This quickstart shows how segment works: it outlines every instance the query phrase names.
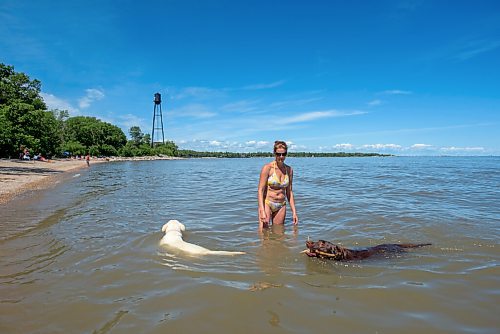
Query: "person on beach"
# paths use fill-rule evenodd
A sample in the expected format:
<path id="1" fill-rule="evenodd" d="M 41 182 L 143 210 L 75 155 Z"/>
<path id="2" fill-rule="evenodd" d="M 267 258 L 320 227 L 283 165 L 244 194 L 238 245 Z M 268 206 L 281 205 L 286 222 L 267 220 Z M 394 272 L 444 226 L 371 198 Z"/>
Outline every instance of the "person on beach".
<path id="1" fill-rule="evenodd" d="M 275 141 L 273 151 L 275 155 L 275 160 L 263 166 L 260 175 L 258 190 L 259 231 L 268 227 L 270 222 L 277 225 L 284 224 L 286 213 L 286 201 L 287 199 L 292 211 L 294 225 L 298 224 L 298 217 L 296 211 L 292 184 L 293 180 L 293 169 L 284 163 L 287 153 L 287 144 L 283 141 Z"/>
<path id="2" fill-rule="evenodd" d="M 85 158 L 87 165 L 88 168 L 90 165 L 90 156 L 88 152 Z"/>

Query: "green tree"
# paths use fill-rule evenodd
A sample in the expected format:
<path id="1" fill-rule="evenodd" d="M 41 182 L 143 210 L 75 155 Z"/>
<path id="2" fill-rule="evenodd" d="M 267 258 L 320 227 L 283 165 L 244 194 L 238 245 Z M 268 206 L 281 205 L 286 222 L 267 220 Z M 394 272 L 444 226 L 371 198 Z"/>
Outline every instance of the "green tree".
<path id="1" fill-rule="evenodd" d="M 144 144 L 151 145 L 151 135 L 149 134 L 144 134 L 143 140 L 142 141 Z"/>
<path id="2" fill-rule="evenodd" d="M 61 145 L 65 143 L 65 127 L 66 121 L 69 117 L 69 112 L 66 110 L 64 110 L 55 109 L 51 111 L 56 119 L 58 128 L 59 129 Z"/>
<path id="3" fill-rule="evenodd" d="M 71 155 L 82 155 L 86 153 L 86 147 L 81 144 L 81 143 L 73 141 L 68 141 L 63 144 L 61 148 L 63 152 L 67 152 Z"/>
<path id="4" fill-rule="evenodd" d="M 158 145 L 154 147 L 154 153 L 158 155 L 174 156 L 178 156 L 178 148 L 176 144 L 172 141 L 166 141 L 165 144 L 158 144 Z"/>
<path id="5" fill-rule="evenodd" d="M 55 126 L 56 120 L 53 114 L 47 110 L 45 103 L 40 95 L 41 83 L 37 80 L 31 80 L 26 74 L 15 72 L 14 67 L 0 63 L 0 155 L 4 157 L 17 156 L 22 146 L 47 155 L 55 154 L 60 143 L 60 133 Z"/>
<path id="6" fill-rule="evenodd" d="M 14 71 L 14 67 L 0 63 L 0 105 L 8 105 L 14 101 L 34 106 L 33 109 L 41 110 L 45 110 L 47 109 L 42 97 L 40 96 L 41 82 L 35 79 L 31 80 L 25 73 L 18 73 Z"/>
<path id="7" fill-rule="evenodd" d="M 102 133 L 103 137 L 103 141 L 100 145 L 109 145 L 114 147 L 118 149 L 126 144 L 127 140 L 125 135 L 123 131 L 117 126 L 105 122 L 101 122 Z"/>
<path id="8" fill-rule="evenodd" d="M 7 117 L 7 113 L 4 107 L 0 106 L 0 152 L 1 156 L 7 157 L 15 151 L 13 150 L 14 142 L 12 135 L 12 126 L 10 122 Z"/>
<path id="9" fill-rule="evenodd" d="M 139 146 L 143 141 L 144 135 L 141 130 L 139 126 L 132 126 L 129 130 L 129 132 L 131 139 L 136 146 Z"/>
<path id="10" fill-rule="evenodd" d="M 92 146 L 102 147 L 105 145 L 113 146 L 115 149 L 119 149 L 127 143 L 126 137 L 122 130 L 116 126 L 99 120 L 94 117 L 78 116 L 69 118 L 65 123 L 65 132 L 64 136 L 67 140 L 80 143 L 84 146 L 88 148 Z"/>
<path id="11" fill-rule="evenodd" d="M 131 140 L 127 144 L 120 148 L 119 153 L 120 156 L 129 157 L 139 156 L 140 155 L 140 151 Z"/>
<path id="12" fill-rule="evenodd" d="M 106 156 L 117 156 L 118 154 L 118 150 L 113 146 L 107 144 L 103 144 L 99 149 L 100 149 L 100 154 Z"/>

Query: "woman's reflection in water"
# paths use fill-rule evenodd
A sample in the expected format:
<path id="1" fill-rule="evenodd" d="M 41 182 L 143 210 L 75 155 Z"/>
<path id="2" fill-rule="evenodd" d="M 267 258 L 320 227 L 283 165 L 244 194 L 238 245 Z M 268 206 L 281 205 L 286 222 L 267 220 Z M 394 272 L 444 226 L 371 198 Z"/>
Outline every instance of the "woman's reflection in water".
<path id="1" fill-rule="evenodd" d="M 291 235 L 286 233 L 287 226 L 274 224 L 259 233 L 261 240 L 261 246 L 257 253 L 257 261 L 262 271 L 268 275 L 276 275 L 281 273 L 282 269 L 286 268 L 293 259 L 297 256 L 294 249 L 289 246 L 290 241 L 294 242 L 297 238 L 298 228 L 295 224 L 291 228 L 292 232 Z"/>

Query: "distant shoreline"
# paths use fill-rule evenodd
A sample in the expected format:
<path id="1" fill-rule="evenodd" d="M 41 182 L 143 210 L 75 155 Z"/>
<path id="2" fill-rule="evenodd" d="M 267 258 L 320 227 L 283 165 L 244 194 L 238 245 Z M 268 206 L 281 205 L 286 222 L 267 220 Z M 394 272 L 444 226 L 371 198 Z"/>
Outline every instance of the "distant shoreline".
<path id="1" fill-rule="evenodd" d="M 117 157 L 101 158 L 107 162 L 112 162 L 131 161 L 146 161 L 167 160 L 185 160 L 186 158 L 179 157 L 165 156 L 142 156 L 138 157 Z"/>
<path id="2" fill-rule="evenodd" d="M 179 150 L 178 153 L 179 157 L 188 158 L 235 158 L 251 158 L 274 157 L 274 154 L 271 152 L 250 152 L 246 153 L 230 152 L 202 152 L 190 150 Z M 292 158 L 303 157 L 374 157 L 384 157 L 395 156 L 391 154 L 369 153 L 361 153 L 337 152 L 333 153 L 319 152 L 288 152 L 288 157 L 294 157 Z"/>

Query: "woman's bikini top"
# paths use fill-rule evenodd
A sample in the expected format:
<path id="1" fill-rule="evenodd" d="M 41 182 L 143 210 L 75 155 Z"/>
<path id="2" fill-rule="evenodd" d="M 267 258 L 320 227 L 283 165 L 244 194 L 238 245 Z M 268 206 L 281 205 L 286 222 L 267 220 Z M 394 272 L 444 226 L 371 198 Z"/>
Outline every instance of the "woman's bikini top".
<path id="1" fill-rule="evenodd" d="M 269 187 L 274 188 L 278 188 L 283 189 L 288 187 L 289 183 L 289 179 L 287 171 L 287 169 L 283 181 L 282 180 L 281 182 L 276 173 L 276 162 L 274 162 L 274 169 L 273 174 L 269 176 L 267 183 Z"/>

